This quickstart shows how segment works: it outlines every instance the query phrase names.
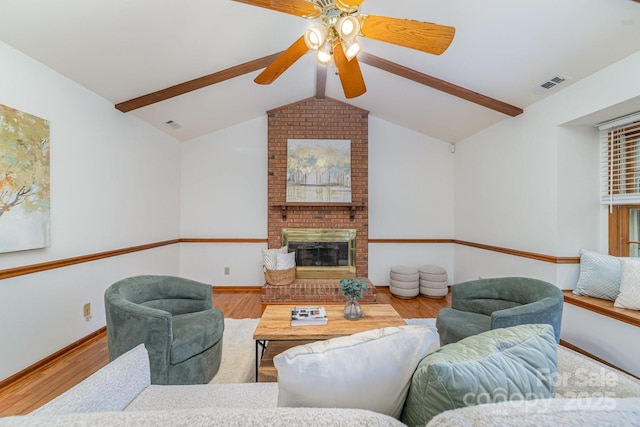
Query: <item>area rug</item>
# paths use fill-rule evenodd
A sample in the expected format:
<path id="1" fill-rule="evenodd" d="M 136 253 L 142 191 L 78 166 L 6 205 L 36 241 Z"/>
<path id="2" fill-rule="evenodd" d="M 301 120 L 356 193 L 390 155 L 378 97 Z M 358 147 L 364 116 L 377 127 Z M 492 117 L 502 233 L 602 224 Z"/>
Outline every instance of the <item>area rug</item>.
<path id="1" fill-rule="evenodd" d="M 225 318 L 225 329 L 223 335 L 223 347 L 221 365 L 219 370 L 215 377 L 210 381 L 211 384 L 232 383 L 246 383 L 255 381 L 255 342 L 253 339 L 253 333 L 260 319 L 237 319 Z"/>
<path id="2" fill-rule="evenodd" d="M 558 346 L 557 397 L 640 397 L 640 382 L 631 376 L 607 366 L 563 346 Z M 221 366 L 217 374 L 210 383 L 246 383 L 255 381 L 255 342 L 253 338 L 253 333 L 260 319 L 225 319 L 225 329 L 223 337 L 223 349 Z M 407 324 L 416 325 L 435 326 L 435 318 L 413 318 L 405 320 Z"/>

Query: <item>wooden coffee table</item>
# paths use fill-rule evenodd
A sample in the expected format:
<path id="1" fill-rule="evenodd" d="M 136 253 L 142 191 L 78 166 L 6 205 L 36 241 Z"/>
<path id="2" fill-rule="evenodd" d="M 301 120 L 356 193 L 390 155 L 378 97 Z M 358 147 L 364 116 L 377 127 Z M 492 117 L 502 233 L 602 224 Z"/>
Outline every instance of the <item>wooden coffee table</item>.
<path id="1" fill-rule="evenodd" d="M 256 345 L 256 380 L 262 382 L 270 382 L 277 381 L 277 371 L 273 364 L 273 357 L 278 354 L 294 346 L 304 344 L 315 341 L 350 335 L 356 333 L 384 327 L 406 325 L 406 323 L 390 304 L 362 304 L 363 316 L 360 320 L 347 320 L 343 313 L 344 305 L 319 304 L 325 307 L 328 318 L 328 325 L 310 326 L 290 326 L 291 314 L 291 308 L 295 306 L 315 305 L 302 303 L 294 305 L 267 305 L 253 335 Z"/>

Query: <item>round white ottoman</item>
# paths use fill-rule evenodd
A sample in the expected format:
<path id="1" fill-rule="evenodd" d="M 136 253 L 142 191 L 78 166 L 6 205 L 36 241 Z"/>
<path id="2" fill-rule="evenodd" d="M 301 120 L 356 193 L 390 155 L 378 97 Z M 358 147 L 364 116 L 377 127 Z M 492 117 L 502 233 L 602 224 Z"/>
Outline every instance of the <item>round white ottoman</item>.
<path id="1" fill-rule="evenodd" d="M 405 266 L 393 266 L 390 271 L 390 282 L 389 287 L 391 294 L 399 298 L 408 299 L 415 298 L 419 293 L 419 273 L 417 267 Z"/>
<path id="2" fill-rule="evenodd" d="M 438 299 L 445 298 L 448 292 L 448 276 L 446 271 L 443 267 L 432 265 L 425 265 L 418 267 L 419 275 L 419 293 L 429 298 Z"/>

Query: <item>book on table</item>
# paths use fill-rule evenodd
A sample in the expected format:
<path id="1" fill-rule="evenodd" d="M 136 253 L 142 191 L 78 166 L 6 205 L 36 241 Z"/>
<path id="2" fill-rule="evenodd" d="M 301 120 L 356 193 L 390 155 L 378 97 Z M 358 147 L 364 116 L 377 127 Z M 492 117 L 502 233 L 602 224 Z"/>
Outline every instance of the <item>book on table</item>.
<path id="1" fill-rule="evenodd" d="M 321 306 L 301 306 L 291 308 L 291 326 L 301 326 L 324 325 L 328 324 L 328 319 L 325 308 Z"/>

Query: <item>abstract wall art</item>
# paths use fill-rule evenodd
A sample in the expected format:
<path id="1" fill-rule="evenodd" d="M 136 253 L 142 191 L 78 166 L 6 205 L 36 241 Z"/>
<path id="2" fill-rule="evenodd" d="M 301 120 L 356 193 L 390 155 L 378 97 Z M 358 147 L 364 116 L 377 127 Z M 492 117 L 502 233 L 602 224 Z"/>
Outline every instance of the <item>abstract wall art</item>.
<path id="1" fill-rule="evenodd" d="M 49 121 L 0 104 L 0 252 L 9 252 L 48 247 L 50 243 L 50 130 Z"/>
<path id="2" fill-rule="evenodd" d="M 351 202 L 351 140 L 295 139 L 289 139 L 287 146 L 287 202 Z"/>

